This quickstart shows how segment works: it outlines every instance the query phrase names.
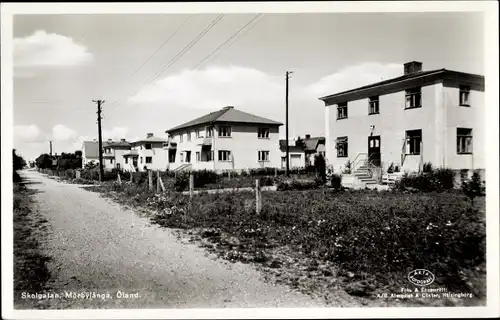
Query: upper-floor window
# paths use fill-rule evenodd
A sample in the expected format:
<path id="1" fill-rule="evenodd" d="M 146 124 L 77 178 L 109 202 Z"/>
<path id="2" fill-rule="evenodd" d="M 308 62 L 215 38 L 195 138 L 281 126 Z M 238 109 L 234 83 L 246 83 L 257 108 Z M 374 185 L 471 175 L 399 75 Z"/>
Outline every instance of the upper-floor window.
<path id="1" fill-rule="evenodd" d="M 338 137 L 336 142 L 337 156 L 338 157 L 347 157 L 348 155 L 348 137 L 344 136 L 346 137 Z"/>
<path id="2" fill-rule="evenodd" d="M 423 130 L 420 129 L 416 130 L 410 130 L 406 131 L 406 154 L 413 155 L 420 155 L 421 150 L 420 149 L 420 145 L 422 141 L 422 131 Z"/>
<path id="3" fill-rule="evenodd" d="M 269 161 L 269 151 L 258 151 L 258 161 Z"/>
<path id="4" fill-rule="evenodd" d="M 189 130 L 187 133 L 187 141 L 191 141 L 191 133 Z"/>
<path id="5" fill-rule="evenodd" d="M 457 128 L 457 154 L 471 154 L 472 152 L 472 129 L 468 128 Z"/>
<path id="6" fill-rule="evenodd" d="M 470 106 L 470 100 L 469 102 L 470 96 L 470 87 L 461 85 L 459 88 L 459 94 L 460 106 Z"/>
<path id="7" fill-rule="evenodd" d="M 196 138 L 203 138 L 203 135 L 202 135 L 200 130 L 198 128 L 195 132 Z"/>
<path id="8" fill-rule="evenodd" d="M 180 133 L 179 136 L 180 137 L 179 140 L 181 142 L 183 142 L 183 133 Z"/>
<path id="9" fill-rule="evenodd" d="M 206 134 L 207 138 L 209 138 L 213 137 L 213 129 L 214 131 L 213 127 L 207 127 L 206 130 Z"/>
<path id="10" fill-rule="evenodd" d="M 343 103 L 338 104 L 337 109 L 337 119 L 343 119 L 348 117 L 347 106 L 347 102 Z"/>
<path id="11" fill-rule="evenodd" d="M 231 127 L 229 126 L 220 126 L 219 128 L 219 132 L 218 136 L 221 137 L 231 137 Z"/>
<path id="12" fill-rule="evenodd" d="M 152 144 L 148 143 L 145 144 L 145 149 L 148 150 L 152 149 Z"/>
<path id="13" fill-rule="evenodd" d="M 146 157 L 146 160 L 145 160 L 147 164 L 151 164 L 152 162 L 152 157 Z"/>
<path id="14" fill-rule="evenodd" d="M 374 96 L 369 98 L 369 113 L 370 115 L 375 114 L 379 114 L 379 98 L 378 96 Z"/>
<path id="15" fill-rule="evenodd" d="M 231 151 L 225 150 L 219 150 L 218 153 L 218 160 L 221 161 L 230 161 L 231 159 Z"/>
<path id="16" fill-rule="evenodd" d="M 258 138 L 269 138 L 269 130 L 270 132 L 269 128 L 258 128 Z"/>
<path id="17" fill-rule="evenodd" d="M 197 151 L 196 154 L 196 162 L 200 162 L 201 158 L 201 155 L 199 151 Z"/>
<path id="18" fill-rule="evenodd" d="M 406 90 L 406 96 L 405 109 L 416 108 L 421 107 L 421 88 L 412 88 Z"/>

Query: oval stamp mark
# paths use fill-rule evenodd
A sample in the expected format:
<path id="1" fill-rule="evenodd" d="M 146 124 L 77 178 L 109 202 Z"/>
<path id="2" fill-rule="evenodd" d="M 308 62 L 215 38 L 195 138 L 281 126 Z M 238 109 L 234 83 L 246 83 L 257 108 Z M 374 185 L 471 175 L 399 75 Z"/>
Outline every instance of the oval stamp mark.
<path id="1" fill-rule="evenodd" d="M 415 269 L 408 274 L 408 280 L 412 283 L 419 286 L 425 286 L 429 285 L 433 283 L 435 279 L 435 277 L 433 273 L 425 269 Z"/>

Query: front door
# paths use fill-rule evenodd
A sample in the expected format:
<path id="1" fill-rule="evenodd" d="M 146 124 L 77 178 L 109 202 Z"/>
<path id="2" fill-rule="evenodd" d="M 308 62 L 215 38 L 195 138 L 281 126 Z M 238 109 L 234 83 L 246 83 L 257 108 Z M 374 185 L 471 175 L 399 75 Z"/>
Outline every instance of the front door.
<path id="1" fill-rule="evenodd" d="M 137 157 L 133 157 L 133 165 L 136 169 L 137 167 L 138 162 Z"/>
<path id="2" fill-rule="evenodd" d="M 372 164 L 376 166 L 380 166 L 381 164 L 380 141 L 381 143 L 380 136 L 369 136 L 368 139 L 368 154 L 369 160 Z"/>
<path id="3" fill-rule="evenodd" d="M 186 163 L 190 163 L 191 161 L 191 151 L 186 151 L 185 161 Z"/>

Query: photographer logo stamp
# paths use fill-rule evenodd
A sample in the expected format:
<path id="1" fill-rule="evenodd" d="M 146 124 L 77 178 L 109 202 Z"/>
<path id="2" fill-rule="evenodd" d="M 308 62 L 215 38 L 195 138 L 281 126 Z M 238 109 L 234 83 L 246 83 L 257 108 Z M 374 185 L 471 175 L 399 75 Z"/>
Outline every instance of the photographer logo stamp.
<path id="1" fill-rule="evenodd" d="M 413 284 L 419 286 L 427 286 L 433 283 L 435 279 L 435 277 L 433 273 L 425 269 L 415 269 L 408 274 L 408 280 Z"/>

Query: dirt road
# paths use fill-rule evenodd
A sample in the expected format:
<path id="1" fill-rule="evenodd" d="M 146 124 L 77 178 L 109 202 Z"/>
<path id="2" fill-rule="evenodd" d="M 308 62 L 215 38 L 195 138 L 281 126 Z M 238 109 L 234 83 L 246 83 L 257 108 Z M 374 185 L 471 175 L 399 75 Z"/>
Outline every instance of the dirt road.
<path id="1" fill-rule="evenodd" d="M 150 224 L 148 220 L 129 210 L 125 210 L 94 193 L 84 190 L 78 186 L 59 182 L 42 175 L 35 171 L 26 171 L 21 175 L 35 183 L 30 186 L 38 191 L 35 197 L 40 212 L 48 222 L 48 242 L 46 246 L 47 253 L 52 259 L 48 266 L 52 278 L 49 284 L 52 296 L 39 300 L 41 305 L 50 308 L 140 308 L 267 307 L 314 307 L 325 306 L 324 302 L 292 291 L 284 286 L 277 286 L 263 281 L 260 273 L 247 264 L 230 264 L 210 256 L 194 244 L 180 243 L 172 232 Z"/>

